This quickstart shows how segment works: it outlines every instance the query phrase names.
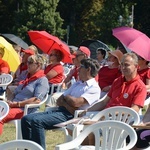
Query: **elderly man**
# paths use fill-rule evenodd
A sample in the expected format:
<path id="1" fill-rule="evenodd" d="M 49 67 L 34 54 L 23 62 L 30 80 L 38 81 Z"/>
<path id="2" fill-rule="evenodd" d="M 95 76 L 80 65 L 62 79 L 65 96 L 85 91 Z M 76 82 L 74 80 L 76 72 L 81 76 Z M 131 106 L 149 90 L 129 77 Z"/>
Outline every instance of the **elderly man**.
<path id="1" fill-rule="evenodd" d="M 45 129 L 54 129 L 53 125 L 72 119 L 74 116 L 74 111 L 78 109 L 86 109 L 96 101 L 99 99 L 100 93 L 100 89 L 97 82 L 96 82 L 94 77 L 97 75 L 99 69 L 99 65 L 97 61 L 92 59 L 84 59 L 81 61 L 81 65 L 79 71 L 79 75 L 80 81 L 79 81 L 74 84 L 59 97 L 57 101 L 57 105 L 59 106 L 57 111 L 52 111 L 44 112 L 33 114 L 28 115 L 22 118 L 21 122 L 22 130 L 22 134 L 24 139 L 32 140 L 36 142 L 42 146 L 45 150 Z"/>
<path id="2" fill-rule="evenodd" d="M 94 105 L 91 108 L 90 107 L 88 111 L 96 110 L 100 110 L 99 111 L 109 107 L 118 106 L 125 106 L 133 108 L 134 110 L 138 112 L 139 111 L 142 106 L 143 108 L 144 101 L 146 97 L 146 88 L 144 84 L 137 73 L 138 65 L 138 60 L 137 56 L 133 53 L 127 53 L 126 55 L 125 53 L 121 62 L 121 70 L 123 75 L 118 78 L 114 81 L 110 90 L 107 96 L 104 101 L 101 102 Z"/>

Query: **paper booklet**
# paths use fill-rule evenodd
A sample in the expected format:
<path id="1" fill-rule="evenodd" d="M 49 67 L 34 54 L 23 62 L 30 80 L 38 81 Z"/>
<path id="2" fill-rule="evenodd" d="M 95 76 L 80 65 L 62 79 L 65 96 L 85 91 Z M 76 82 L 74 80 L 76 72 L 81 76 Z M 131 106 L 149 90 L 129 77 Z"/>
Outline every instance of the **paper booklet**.
<path id="1" fill-rule="evenodd" d="M 85 118 L 81 117 L 79 118 L 74 118 L 64 122 L 57 124 L 53 125 L 56 127 L 64 127 L 70 124 L 76 124 L 80 122 L 80 121 L 84 121 L 87 120 L 85 121 L 89 120 L 89 118 Z"/>

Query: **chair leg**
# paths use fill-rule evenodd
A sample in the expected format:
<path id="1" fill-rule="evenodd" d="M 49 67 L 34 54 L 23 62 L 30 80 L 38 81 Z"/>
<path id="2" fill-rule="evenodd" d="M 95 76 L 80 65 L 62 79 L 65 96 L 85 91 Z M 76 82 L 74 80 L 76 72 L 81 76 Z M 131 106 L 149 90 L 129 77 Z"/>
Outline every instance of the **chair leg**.
<path id="1" fill-rule="evenodd" d="M 22 135 L 21 126 L 21 120 L 19 119 L 17 120 L 16 121 L 16 139 L 22 139 Z"/>

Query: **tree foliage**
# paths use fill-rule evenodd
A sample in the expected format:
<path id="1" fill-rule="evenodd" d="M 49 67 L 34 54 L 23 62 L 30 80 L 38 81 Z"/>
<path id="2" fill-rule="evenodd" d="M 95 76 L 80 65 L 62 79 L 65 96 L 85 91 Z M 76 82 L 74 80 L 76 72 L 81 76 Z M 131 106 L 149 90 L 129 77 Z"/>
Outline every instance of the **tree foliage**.
<path id="1" fill-rule="evenodd" d="M 44 30 L 52 34 L 61 38 L 62 38 L 65 33 L 65 31 L 66 30 L 62 29 L 63 19 L 60 18 L 59 12 L 56 12 L 56 10 L 59 0 L 33 0 L 35 1 L 27 0 L 23 0 L 21 4 L 20 2 L 20 8 L 16 11 L 14 16 L 15 20 L 14 21 L 15 23 L 13 27 L 13 31 L 19 35 L 23 38 L 27 37 L 27 31 L 32 30 Z"/>

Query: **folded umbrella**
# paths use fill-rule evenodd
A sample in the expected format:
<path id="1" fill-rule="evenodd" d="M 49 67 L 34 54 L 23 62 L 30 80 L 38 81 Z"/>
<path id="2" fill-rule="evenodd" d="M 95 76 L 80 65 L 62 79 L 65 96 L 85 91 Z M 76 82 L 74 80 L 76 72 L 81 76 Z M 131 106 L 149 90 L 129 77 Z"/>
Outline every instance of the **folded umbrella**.
<path id="1" fill-rule="evenodd" d="M 137 54 L 143 58 L 148 61 L 150 61 L 150 38 L 143 33 L 133 28 L 127 27 L 118 27 L 120 28 L 116 28 L 111 31 L 113 31 L 113 35 L 126 47 Z"/>
<path id="2" fill-rule="evenodd" d="M 6 61 L 7 61 L 8 65 L 9 63 L 10 69 L 13 73 L 14 72 L 16 71 L 20 63 L 20 61 L 19 56 L 10 43 L 6 41 L 3 37 L 0 36 L 0 46 L 2 49 L 3 47 L 5 52 L 3 58 L 2 59 Z"/>
<path id="3" fill-rule="evenodd" d="M 28 44 L 25 42 L 19 37 L 13 34 L 1 34 L 2 36 L 11 42 L 13 42 L 13 43 L 18 45 L 24 49 L 27 49 L 28 48 Z"/>
<path id="4" fill-rule="evenodd" d="M 45 53 L 48 54 L 50 54 L 53 49 L 57 49 L 63 52 L 64 56 L 63 60 L 61 60 L 65 63 L 72 63 L 72 61 L 70 51 L 68 45 L 63 42 L 57 37 L 50 34 L 45 31 L 28 31 L 29 36 L 32 42 L 40 49 Z"/>

